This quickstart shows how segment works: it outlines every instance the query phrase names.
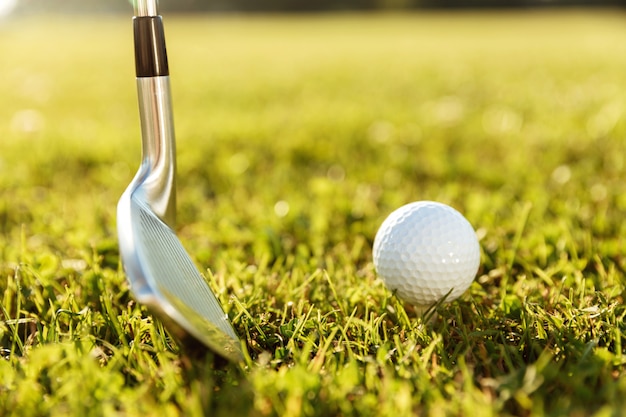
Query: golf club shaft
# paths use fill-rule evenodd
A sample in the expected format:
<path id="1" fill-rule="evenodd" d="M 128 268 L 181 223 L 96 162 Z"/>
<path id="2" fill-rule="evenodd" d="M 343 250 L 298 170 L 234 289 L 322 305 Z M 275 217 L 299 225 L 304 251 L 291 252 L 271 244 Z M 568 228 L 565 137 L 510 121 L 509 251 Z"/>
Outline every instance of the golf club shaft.
<path id="1" fill-rule="evenodd" d="M 174 229 L 175 223 L 176 199 L 175 182 L 176 171 L 175 150 L 175 142 L 171 104 L 169 78 L 169 71 L 162 19 L 157 14 L 156 1 L 146 1 L 138 0 L 135 4 L 137 15 L 133 18 L 137 83 L 142 134 L 142 163 L 148 176 L 145 181 L 150 186 L 146 188 L 152 209 L 165 223 Z"/>
<path id="2" fill-rule="evenodd" d="M 135 16 L 158 16 L 158 0 L 134 0 Z"/>

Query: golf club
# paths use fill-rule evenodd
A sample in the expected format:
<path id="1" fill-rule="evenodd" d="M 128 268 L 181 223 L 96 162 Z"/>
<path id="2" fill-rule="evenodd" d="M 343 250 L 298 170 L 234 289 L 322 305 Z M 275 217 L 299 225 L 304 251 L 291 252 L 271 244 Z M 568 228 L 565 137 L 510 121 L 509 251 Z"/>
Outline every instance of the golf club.
<path id="1" fill-rule="evenodd" d="M 134 0 L 135 15 L 133 19 L 137 84 L 142 136 L 142 159 L 138 172 L 120 199 L 117 210 L 119 247 L 123 265 L 132 292 L 137 301 L 148 307 L 151 313 L 163 322 L 170 332 L 184 344 L 190 341 L 198 341 L 222 356 L 233 361 L 239 361 L 243 358 L 240 342 L 228 318 L 218 300 L 182 245 L 174 231 L 176 204 L 176 165 L 175 142 L 170 94 L 169 71 L 162 20 L 158 13 L 157 0 Z"/>

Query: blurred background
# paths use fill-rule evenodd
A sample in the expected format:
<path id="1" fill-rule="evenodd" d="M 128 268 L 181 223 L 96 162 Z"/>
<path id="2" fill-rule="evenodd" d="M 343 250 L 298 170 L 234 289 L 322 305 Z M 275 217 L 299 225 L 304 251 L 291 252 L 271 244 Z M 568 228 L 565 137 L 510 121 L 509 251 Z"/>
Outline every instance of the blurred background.
<path id="1" fill-rule="evenodd" d="M 268 0 L 262 1 L 248 0 L 172 0 L 160 2 L 160 9 L 169 12 L 218 11 L 282 12 L 298 12 L 340 10 L 371 10 L 437 8 L 483 8 L 487 7 L 508 8 L 584 6 L 588 7 L 609 6 L 621 6 L 626 5 L 626 0 L 597 0 L 593 1 L 585 0 L 320 0 L 316 1 L 306 0 Z M 16 6 L 14 11 L 24 13 L 46 11 L 69 12 L 119 12 L 126 11 L 128 7 L 124 0 L 114 1 L 90 0 L 0 0 L 0 9 Z"/>

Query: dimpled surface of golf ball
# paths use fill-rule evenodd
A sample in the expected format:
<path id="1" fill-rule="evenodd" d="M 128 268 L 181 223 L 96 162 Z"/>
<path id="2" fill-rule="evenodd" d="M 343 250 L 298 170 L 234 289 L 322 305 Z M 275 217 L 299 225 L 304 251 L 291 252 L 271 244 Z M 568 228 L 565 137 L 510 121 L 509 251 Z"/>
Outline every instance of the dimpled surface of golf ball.
<path id="1" fill-rule="evenodd" d="M 477 237 L 472 226 L 458 211 L 444 204 L 430 201 L 418 201 L 401 207 L 390 214 L 384 221 L 377 232 L 373 247 L 373 258 L 376 271 L 387 287 L 403 300 L 417 306 L 429 306 L 446 296 L 445 301 L 452 301 L 465 292 L 475 277 L 480 263 L 480 251 Z"/>

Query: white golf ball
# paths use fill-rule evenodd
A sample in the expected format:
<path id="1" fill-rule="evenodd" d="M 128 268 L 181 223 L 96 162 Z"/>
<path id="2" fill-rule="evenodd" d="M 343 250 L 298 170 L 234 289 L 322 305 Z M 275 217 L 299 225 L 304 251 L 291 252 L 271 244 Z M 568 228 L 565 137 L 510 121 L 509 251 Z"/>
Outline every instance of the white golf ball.
<path id="1" fill-rule="evenodd" d="M 444 204 L 430 201 L 418 201 L 401 207 L 390 214 L 381 225 L 375 237 L 373 248 L 373 260 L 377 272 L 387 287 L 405 301 L 420 307 L 430 306 L 447 295 L 445 301 L 452 301 L 465 292 L 475 278 L 480 262 L 480 251 L 477 237 L 471 224 L 456 210 Z"/>

